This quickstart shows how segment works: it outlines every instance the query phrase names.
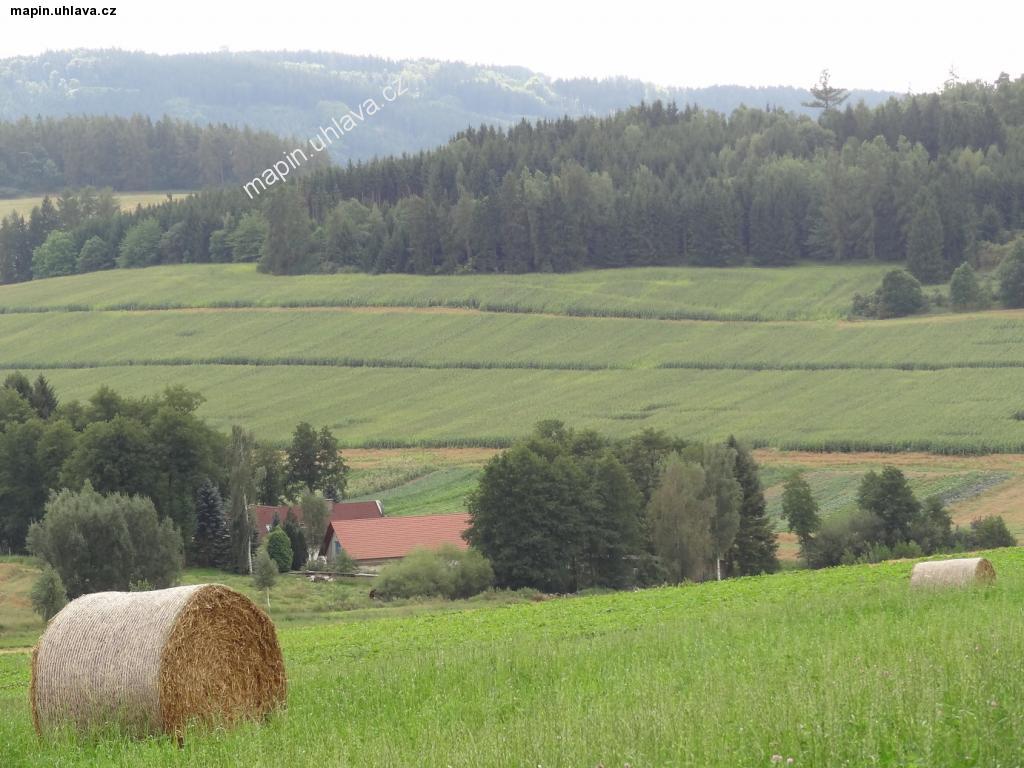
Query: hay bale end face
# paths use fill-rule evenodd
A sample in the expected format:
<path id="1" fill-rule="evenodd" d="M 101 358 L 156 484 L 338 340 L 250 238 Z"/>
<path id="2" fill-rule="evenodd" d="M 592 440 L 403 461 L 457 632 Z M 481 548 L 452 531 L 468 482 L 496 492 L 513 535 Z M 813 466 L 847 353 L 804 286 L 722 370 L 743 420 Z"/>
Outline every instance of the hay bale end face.
<path id="1" fill-rule="evenodd" d="M 41 734 L 63 726 L 82 731 L 118 727 L 140 736 L 163 733 L 181 734 L 189 722 L 228 726 L 240 720 L 261 718 L 285 702 L 286 680 L 283 661 L 272 622 L 250 599 L 222 585 L 198 585 L 135 593 L 110 592 L 90 594 L 70 602 L 50 623 L 32 653 L 31 703 L 35 728 Z"/>
<path id="2" fill-rule="evenodd" d="M 958 587 L 976 585 L 986 585 L 994 583 L 996 574 L 993 565 L 986 558 L 963 558 L 949 560 L 920 562 L 915 565 L 911 574 L 911 587 Z"/>

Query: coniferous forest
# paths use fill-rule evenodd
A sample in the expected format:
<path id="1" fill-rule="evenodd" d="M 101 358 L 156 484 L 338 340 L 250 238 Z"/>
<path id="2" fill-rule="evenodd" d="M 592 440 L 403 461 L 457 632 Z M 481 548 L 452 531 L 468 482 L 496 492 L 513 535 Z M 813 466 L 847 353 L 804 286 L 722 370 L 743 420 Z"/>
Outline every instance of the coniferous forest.
<path id="1" fill-rule="evenodd" d="M 741 108 L 728 115 L 656 100 L 607 117 L 523 122 L 507 130 L 490 127 L 467 129 L 437 150 L 318 170 L 280 183 L 252 201 L 238 185 L 215 187 L 183 201 L 125 213 L 109 205 L 90 212 L 58 200 L 43 203 L 27 220 L 12 214 L 0 228 L 0 279 L 8 282 L 99 268 L 185 262 L 259 261 L 262 270 L 277 274 L 343 271 L 420 273 L 566 271 L 598 267 L 689 264 L 706 266 L 783 265 L 802 260 L 903 262 L 922 283 L 945 281 L 960 264 L 973 259 L 981 242 L 999 242 L 1024 225 L 1024 78 L 1002 76 L 992 83 L 949 81 L 941 92 L 890 100 L 874 108 L 842 102 L 842 90 L 836 88 L 816 119 L 784 111 Z"/>

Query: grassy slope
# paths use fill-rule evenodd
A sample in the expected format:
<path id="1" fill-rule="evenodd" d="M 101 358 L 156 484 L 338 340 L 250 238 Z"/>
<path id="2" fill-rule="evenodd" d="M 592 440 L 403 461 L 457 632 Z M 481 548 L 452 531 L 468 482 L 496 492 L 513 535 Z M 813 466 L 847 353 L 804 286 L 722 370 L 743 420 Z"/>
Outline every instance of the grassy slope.
<path id="1" fill-rule="evenodd" d="M 155 192 L 119 192 L 114 194 L 119 202 L 122 209 L 132 209 L 139 205 L 144 206 L 164 202 L 169 194 L 176 198 L 188 194 L 187 192 L 173 192 L 157 191 Z M 6 217 L 12 212 L 16 212 L 27 218 L 33 208 L 41 204 L 43 196 L 0 199 L 0 218 Z M 50 195 L 51 199 L 55 201 L 56 195 Z"/>
<path id="2" fill-rule="evenodd" d="M 367 622 L 286 627 L 280 631 L 290 682 L 288 710 L 261 727 L 249 726 L 230 733 L 192 733 L 181 750 L 169 740 L 35 740 L 25 699 L 28 677 L 27 655 L 0 656 L 0 704 L 9 715 L 0 722 L 6 764 L 17 766 L 82 765 L 292 766 L 313 754 L 318 764 L 380 766 L 635 765 L 770 766 L 773 754 L 794 759 L 794 765 L 1010 766 L 1020 762 L 1019 734 L 1024 724 L 1024 679 L 1018 673 L 1024 642 L 1020 627 L 1024 597 L 1024 551 L 991 552 L 1000 580 L 991 589 L 914 594 L 907 588 L 908 563 L 833 569 L 670 589 Z"/>
<path id="3" fill-rule="evenodd" d="M 853 292 L 871 292 L 887 268 L 879 265 L 808 266 L 780 269 L 641 268 L 622 270 L 598 270 L 569 274 L 442 276 L 378 275 L 357 274 L 322 276 L 274 277 L 257 273 L 252 265 L 175 266 L 57 278 L 0 288 L 0 306 L 6 310 L 70 307 L 99 309 L 121 307 L 328 306 L 438 306 L 559 313 L 583 312 L 640 315 L 749 317 L 757 319 L 833 318 L 845 315 Z"/>
<path id="4" fill-rule="evenodd" d="M 346 444 L 501 444 L 521 434 L 536 420 L 556 416 L 615 435 L 650 426 L 712 439 L 735 433 L 758 443 L 794 447 L 913 447 L 946 450 L 1024 450 L 1024 423 L 1011 418 L 1022 406 L 1017 394 L 1024 379 L 1024 320 L 1016 313 L 928 317 L 894 322 L 848 323 L 837 320 L 854 290 L 869 290 L 884 266 L 804 267 L 781 270 L 636 269 L 561 275 L 435 277 L 350 275 L 277 278 L 260 275 L 248 264 L 147 269 L 61 278 L 0 288 L 0 368 L 45 369 L 66 398 L 87 398 L 101 382 L 141 395 L 174 381 L 198 388 L 209 397 L 203 413 L 220 427 L 243 421 L 264 437 L 282 442 L 301 418 L 333 426 Z M 572 316 L 581 312 L 628 315 L 642 310 L 656 315 L 814 317 L 816 321 L 697 322 Z M 58 307 L 173 306 L 185 304 L 200 310 L 63 312 Z M 499 307 L 540 313 L 479 312 L 464 307 Z M 351 305 L 350 309 L 298 309 L 297 304 Z M 225 305 L 255 305 L 263 309 L 224 309 Z"/>

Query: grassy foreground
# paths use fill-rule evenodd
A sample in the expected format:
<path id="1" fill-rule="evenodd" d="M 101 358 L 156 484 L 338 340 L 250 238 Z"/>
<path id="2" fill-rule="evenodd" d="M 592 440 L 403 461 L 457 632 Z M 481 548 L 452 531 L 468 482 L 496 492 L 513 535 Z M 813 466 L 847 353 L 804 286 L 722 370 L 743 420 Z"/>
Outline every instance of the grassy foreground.
<path id="1" fill-rule="evenodd" d="M 770 766 L 775 754 L 797 766 L 1011 766 L 1020 764 L 1019 735 L 1024 724 L 1024 678 L 1019 673 L 1024 647 L 1024 551 L 990 552 L 999 580 L 991 589 L 911 594 L 907 581 L 910 562 L 832 569 L 677 588 L 364 622 L 287 627 L 279 631 L 289 675 L 289 708 L 262 726 L 249 725 L 229 733 L 192 732 L 180 750 L 170 740 L 74 739 L 36 740 L 27 704 L 28 656 L 21 654 L 0 655 L 0 705 L 8 715 L 0 723 L 5 765 L 234 766 L 356 765 L 361 766 Z"/>

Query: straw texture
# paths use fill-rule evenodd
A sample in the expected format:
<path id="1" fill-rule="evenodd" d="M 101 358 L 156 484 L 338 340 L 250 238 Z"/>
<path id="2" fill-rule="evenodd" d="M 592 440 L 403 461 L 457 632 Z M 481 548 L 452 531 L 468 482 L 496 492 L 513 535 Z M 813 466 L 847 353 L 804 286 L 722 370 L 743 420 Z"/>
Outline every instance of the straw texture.
<path id="1" fill-rule="evenodd" d="M 38 733 L 66 725 L 82 732 L 116 726 L 135 734 L 181 733 L 189 722 L 230 725 L 240 719 L 259 718 L 285 702 L 286 684 L 283 662 L 271 620 L 245 596 L 221 585 L 201 585 L 134 593 L 107 592 L 83 596 L 68 604 L 50 623 L 33 652 L 31 694 L 33 717 Z"/>
<path id="2" fill-rule="evenodd" d="M 915 587 L 936 587 L 965 586 L 979 584 L 992 584 L 996 576 L 993 565 L 986 558 L 963 558 L 949 560 L 920 562 L 915 565 L 911 574 L 911 585 Z"/>

